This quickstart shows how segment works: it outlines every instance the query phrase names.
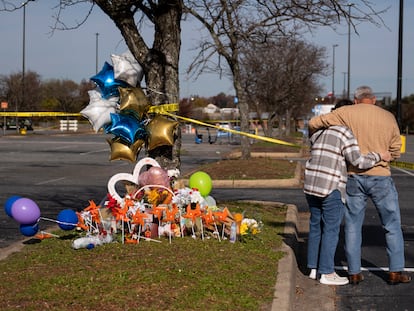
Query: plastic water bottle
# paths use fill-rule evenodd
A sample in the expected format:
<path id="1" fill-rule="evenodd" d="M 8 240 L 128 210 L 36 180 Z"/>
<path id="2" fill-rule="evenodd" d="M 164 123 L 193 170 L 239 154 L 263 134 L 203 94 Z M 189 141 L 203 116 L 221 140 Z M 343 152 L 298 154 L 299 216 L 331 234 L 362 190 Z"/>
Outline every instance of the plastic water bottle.
<path id="1" fill-rule="evenodd" d="M 235 243 L 237 239 L 237 226 L 236 222 L 232 222 L 230 232 L 230 237 L 229 241 L 232 243 Z"/>

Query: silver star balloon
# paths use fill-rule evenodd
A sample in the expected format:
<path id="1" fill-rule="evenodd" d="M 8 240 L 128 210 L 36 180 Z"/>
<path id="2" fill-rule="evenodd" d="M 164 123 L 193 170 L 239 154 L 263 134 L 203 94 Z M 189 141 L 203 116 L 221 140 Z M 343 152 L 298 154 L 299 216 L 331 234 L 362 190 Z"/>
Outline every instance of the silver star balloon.
<path id="1" fill-rule="evenodd" d="M 108 100 L 103 98 L 99 92 L 94 90 L 88 91 L 90 99 L 89 105 L 79 112 L 88 119 L 92 126 L 95 132 L 97 132 L 105 125 L 111 122 L 111 113 L 116 113 L 118 106 L 119 97 L 112 97 Z"/>
<path id="2" fill-rule="evenodd" d="M 143 70 L 130 51 L 128 51 L 120 55 L 111 55 L 111 58 L 114 70 L 114 78 L 120 80 L 127 82 L 131 86 L 135 87 L 140 83 L 143 77 Z"/>

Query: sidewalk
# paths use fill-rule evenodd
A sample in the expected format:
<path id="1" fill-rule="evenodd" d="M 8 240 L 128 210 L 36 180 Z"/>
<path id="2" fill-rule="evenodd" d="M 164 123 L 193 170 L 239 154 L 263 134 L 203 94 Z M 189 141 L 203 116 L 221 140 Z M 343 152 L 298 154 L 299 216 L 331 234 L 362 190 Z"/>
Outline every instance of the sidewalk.
<path id="1" fill-rule="evenodd" d="M 323 285 L 316 281 L 308 278 L 308 271 L 306 267 L 306 239 L 308 232 L 308 226 L 309 213 L 298 213 L 297 209 L 295 205 L 288 205 L 288 209 L 286 217 L 286 223 L 284 232 L 285 240 L 281 249 L 286 252 L 285 257 L 279 261 L 277 281 L 275 287 L 275 293 L 271 311 L 307 311 L 311 310 L 330 311 L 335 310 L 335 287 Z"/>

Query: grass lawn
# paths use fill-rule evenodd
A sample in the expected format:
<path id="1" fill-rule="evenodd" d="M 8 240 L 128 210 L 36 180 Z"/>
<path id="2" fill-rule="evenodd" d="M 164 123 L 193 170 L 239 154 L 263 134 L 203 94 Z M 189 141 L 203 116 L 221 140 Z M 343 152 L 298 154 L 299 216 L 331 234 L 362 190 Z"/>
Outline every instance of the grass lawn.
<path id="1" fill-rule="evenodd" d="M 279 250 L 285 221 L 286 207 L 278 205 L 265 205 L 242 202 L 218 202 L 219 207 L 228 207 L 231 212 L 245 212 L 245 217 L 263 221 L 262 231 L 250 239 L 231 243 L 227 240 L 219 241 L 215 239 L 194 239 L 189 236 L 182 238 L 173 238 L 171 245 L 167 238 L 161 238 L 161 243 L 142 241 L 134 245 L 115 242 L 89 249 L 74 250 L 71 246 L 72 240 L 78 237 L 81 233 L 74 231 L 63 231 L 53 232 L 61 237 L 42 240 L 31 239 L 20 252 L 11 255 L 0 263 L 0 305 L 2 310 L 197 310 L 270 310 L 276 281 L 278 260 L 284 255 Z"/>

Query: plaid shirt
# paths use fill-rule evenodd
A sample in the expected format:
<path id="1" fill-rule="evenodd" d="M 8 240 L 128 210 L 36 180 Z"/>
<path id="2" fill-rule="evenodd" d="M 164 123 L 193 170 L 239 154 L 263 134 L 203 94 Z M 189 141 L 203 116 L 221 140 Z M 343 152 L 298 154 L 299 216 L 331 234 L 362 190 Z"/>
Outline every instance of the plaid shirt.
<path id="1" fill-rule="evenodd" d="M 347 162 L 361 169 L 367 169 L 372 167 L 377 162 L 381 160 L 378 153 L 371 152 L 366 155 L 361 155 L 357 141 L 350 130 L 346 127 L 342 126 L 332 126 L 324 130 L 320 130 L 314 133 L 310 138 L 311 146 L 311 157 L 306 163 L 305 168 L 304 193 L 320 197 L 327 197 L 333 190 L 338 189 L 341 193 L 342 200 L 345 201 L 346 186 L 347 178 Z"/>

